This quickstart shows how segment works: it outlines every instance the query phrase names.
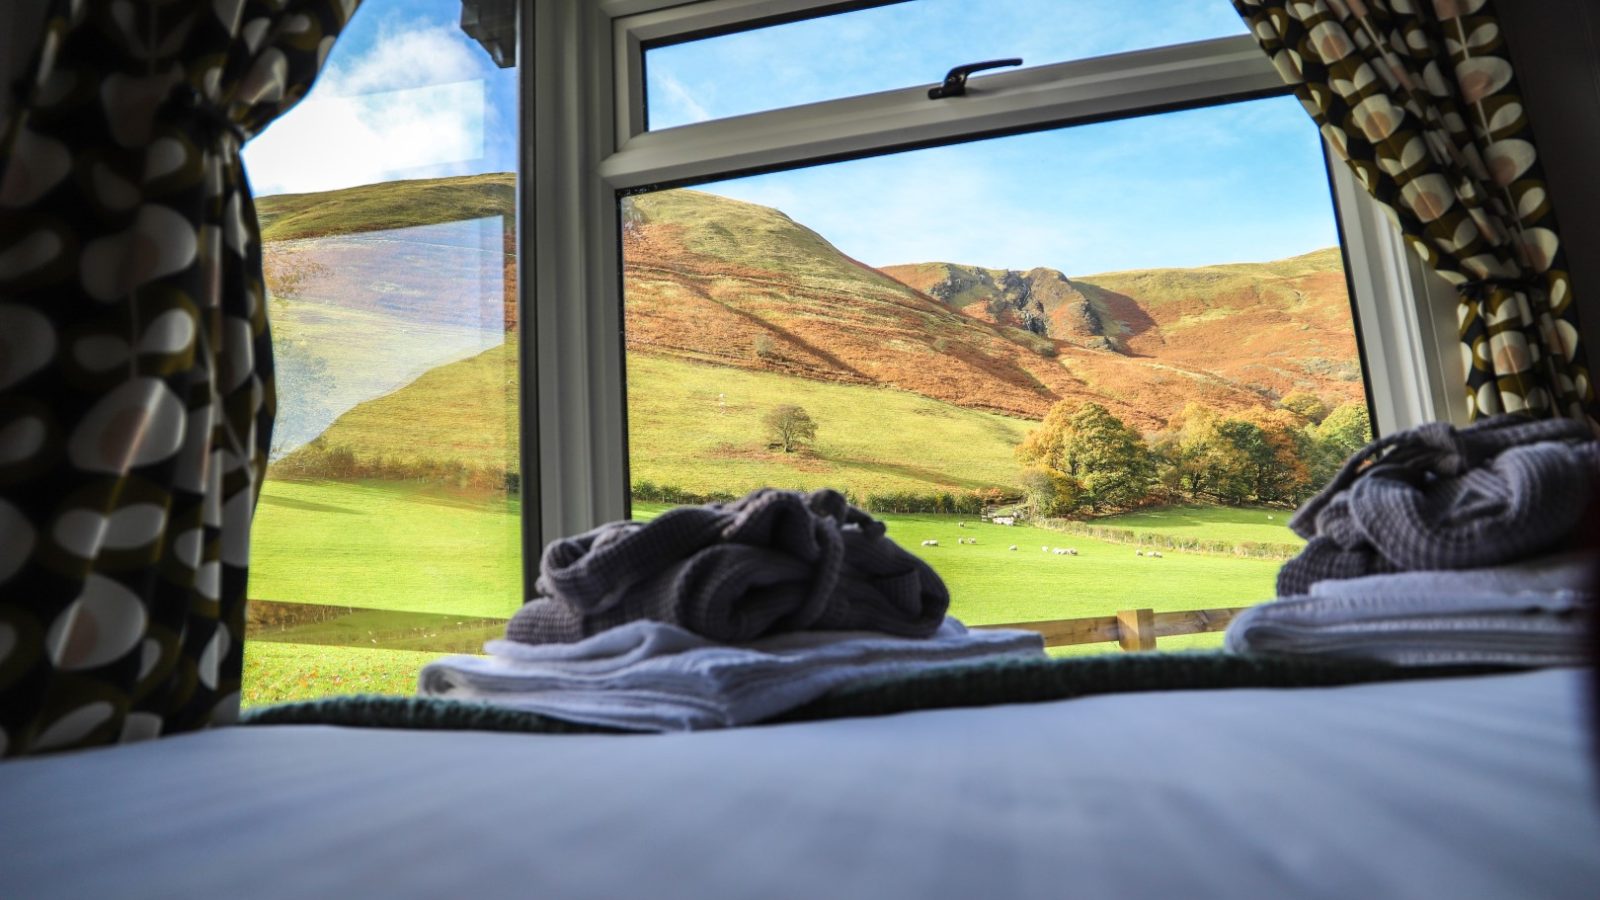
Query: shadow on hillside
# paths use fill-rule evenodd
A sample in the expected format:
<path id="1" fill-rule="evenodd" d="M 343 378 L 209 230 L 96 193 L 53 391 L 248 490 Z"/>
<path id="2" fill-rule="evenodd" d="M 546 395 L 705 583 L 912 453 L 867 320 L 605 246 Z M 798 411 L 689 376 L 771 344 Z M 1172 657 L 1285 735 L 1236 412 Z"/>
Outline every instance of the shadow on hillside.
<path id="1" fill-rule="evenodd" d="M 952 478 L 948 472 L 917 466 L 900 463 L 872 462 L 849 458 L 839 458 L 829 457 L 830 461 L 854 469 L 899 477 L 923 482 L 931 486 L 948 487 L 954 489 L 978 490 L 993 487 L 992 483 L 974 479 Z"/>
<path id="2" fill-rule="evenodd" d="M 334 513 L 350 515 L 359 514 L 359 510 L 333 504 L 304 500 L 276 495 L 263 493 L 259 500 L 262 505 L 276 506 L 303 511 Z M 285 481 L 281 478 L 273 480 Z"/>
<path id="3" fill-rule="evenodd" d="M 871 379 L 835 355 L 812 344 L 789 331 L 747 311 L 738 309 L 729 304 L 708 295 L 703 295 L 708 300 L 721 306 L 729 312 L 746 320 L 753 325 L 790 344 L 794 345 L 838 370 L 864 381 L 871 381 Z"/>
<path id="4" fill-rule="evenodd" d="M 1122 293 L 1109 290 L 1088 282 L 1074 280 L 1073 284 L 1091 303 L 1106 308 L 1116 323 L 1126 329 L 1125 333 L 1118 335 L 1108 335 L 1121 349 L 1123 355 L 1139 358 L 1148 358 L 1147 354 L 1134 353 L 1127 345 L 1127 340 L 1143 334 L 1157 327 L 1156 323 L 1133 297 Z"/>

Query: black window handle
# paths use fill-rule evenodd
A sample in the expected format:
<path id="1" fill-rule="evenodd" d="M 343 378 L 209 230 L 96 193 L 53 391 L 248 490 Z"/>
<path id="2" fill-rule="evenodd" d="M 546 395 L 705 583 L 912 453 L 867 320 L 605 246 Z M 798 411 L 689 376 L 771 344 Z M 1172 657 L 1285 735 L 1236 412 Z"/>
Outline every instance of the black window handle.
<path id="1" fill-rule="evenodd" d="M 929 97 L 933 99 L 965 95 L 968 76 L 978 71 L 994 68 L 1020 66 L 1024 61 L 1020 58 L 1010 58 L 972 63 L 955 67 L 948 72 L 942 85 L 929 90 Z"/>

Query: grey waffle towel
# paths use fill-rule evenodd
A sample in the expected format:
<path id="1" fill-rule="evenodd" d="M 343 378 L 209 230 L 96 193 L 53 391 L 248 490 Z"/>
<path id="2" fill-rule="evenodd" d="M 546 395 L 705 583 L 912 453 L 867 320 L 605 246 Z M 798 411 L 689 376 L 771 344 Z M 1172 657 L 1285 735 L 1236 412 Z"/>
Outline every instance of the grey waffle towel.
<path id="1" fill-rule="evenodd" d="M 1571 420 L 1533 420 L 1511 415 L 1494 417 L 1462 429 L 1438 422 L 1383 438 L 1354 455 L 1323 491 L 1300 508 L 1288 525 L 1309 544 L 1279 570 L 1277 591 L 1280 596 L 1303 595 L 1315 582 L 1391 572 L 1485 567 L 1521 559 L 1557 548 L 1574 534 L 1600 477 L 1600 446 L 1584 423 Z"/>
<path id="2" fill-rule="evenodd" d="M 1593 610 L 1594 596 L 1586 591 L 1557 590 L 1508 594 L 1454 593 L 1433 596 L 1403 593 L 1347 594 L 1284 598 L 1248 608 L 1229 623 L 1224 642 L 1228 650 L 1238 653 L 1361 659 L 1405 666 L 1472 665 L 1573 666 L 1586 664 L 1587 615 Z"/>
<path id="3" fill-rule="evenodd" d="M 507 639 L 532 644 L 573 642 L 631 621 L 650 620 L 672 624 L 715 641 L 742 642 L 777 633 L 799 631 L 870 631 L 906 637 L 928 637 L 938 629 L 950 604 L 947 589 L 932 568 L 885 536 L 885 525 L 849 504 L 835 491 L 799 492 L 761 489 L 730 503 L 674 508 L 650 522 L 617 522 L 549 544 L 543 556 L 536 598 L 524 605 L 507 624 Z"/>

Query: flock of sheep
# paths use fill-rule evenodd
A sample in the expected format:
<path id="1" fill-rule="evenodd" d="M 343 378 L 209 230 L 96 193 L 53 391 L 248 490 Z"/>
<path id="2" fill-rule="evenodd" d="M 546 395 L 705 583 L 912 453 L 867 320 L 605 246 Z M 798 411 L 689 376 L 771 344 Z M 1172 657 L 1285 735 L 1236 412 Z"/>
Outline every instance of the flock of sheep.
<path id="1" fill-rule="evenodd" d="M 1079 556 L 1076 548 L 1065 548 L 1042 546 L 1040 551 L 1060 556 Z M 1160 551 L 1138 549 L 1135 556 L 1147 558 L 1162 558 Z M 979 542 L 976 537 L 958 537 L 958 545 L 975 545 Z M 921 547 L 938 547 L 941 543 L 936 539 L 921 540 Z M 1016 551 L 1020 548 L 1014 543 L 1007 548 L 1011 551 Z M 967 524 L 958 521 L 958 527 L 965 528 Z"/>

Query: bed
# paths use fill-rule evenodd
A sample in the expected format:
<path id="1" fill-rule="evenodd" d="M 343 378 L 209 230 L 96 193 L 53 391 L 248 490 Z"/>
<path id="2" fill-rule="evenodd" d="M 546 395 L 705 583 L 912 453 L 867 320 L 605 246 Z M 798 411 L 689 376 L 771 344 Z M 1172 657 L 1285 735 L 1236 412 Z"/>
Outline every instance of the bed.
<path id="1" fill-rule="evenodd" d="M 1292 690 L 1168 691 L 659 736 L 541 735 L 289 725 L 226 728 L 156 742 L 0 764 L 0 897 L 863 897 L 1244 897 L 1591 898 L 1600 895 L 1600 806 L 1584 714 L 1587 671 L 1549 671 Z"/>

